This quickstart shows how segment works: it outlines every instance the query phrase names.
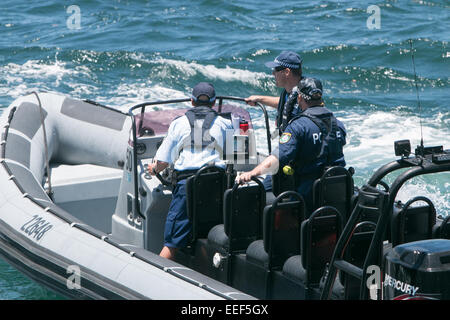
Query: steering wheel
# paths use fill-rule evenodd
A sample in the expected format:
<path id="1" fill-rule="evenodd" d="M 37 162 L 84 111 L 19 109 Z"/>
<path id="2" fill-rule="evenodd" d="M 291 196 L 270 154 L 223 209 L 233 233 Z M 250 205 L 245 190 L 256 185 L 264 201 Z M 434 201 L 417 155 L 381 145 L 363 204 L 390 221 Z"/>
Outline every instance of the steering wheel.
<path id="1" fill-rule="evenodd" d="M 161 173 L 155 173 L 156 178 L 165 186 L 170 186 L 172 185 L 170 177 L 171 176 L 169 167 L 167 168 L 162 171 L 162 176 Z M 148 172 L 148 164 L 145 164 L 144 167 L 145 172 Z"/>

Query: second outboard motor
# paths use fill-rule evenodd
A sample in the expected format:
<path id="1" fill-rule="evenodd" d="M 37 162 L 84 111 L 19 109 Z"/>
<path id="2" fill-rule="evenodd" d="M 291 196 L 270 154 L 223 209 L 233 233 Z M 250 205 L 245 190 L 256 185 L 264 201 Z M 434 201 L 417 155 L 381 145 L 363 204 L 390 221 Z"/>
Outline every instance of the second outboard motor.
<path id="1" fill-rule="evenodd" d="M 445 300 L 450 299 L 450 240 L 438 239 L 427 240 L 412 242 L 396 246 L 387 254 L 385 265 L 385 273 L 383 285 L 383 300 Z"/>

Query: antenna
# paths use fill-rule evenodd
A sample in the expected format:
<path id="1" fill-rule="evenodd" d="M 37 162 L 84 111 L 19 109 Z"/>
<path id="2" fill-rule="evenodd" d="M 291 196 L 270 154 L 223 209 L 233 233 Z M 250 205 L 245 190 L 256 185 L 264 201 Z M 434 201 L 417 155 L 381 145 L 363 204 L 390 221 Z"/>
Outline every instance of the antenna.
<path id="1" fill-rule="evenodd" d="M 414 74 L 414 79 L 417 97 L 418 104 L 419 110 L 419 116 L 420 124 L 421 136 L 420 147 L 421 155 L 423 156 L 424 151 L 423 138 L 422 121 L 421 112 L 421 106 L 419 97 L 419 93 L 417 81 L 417 77 L 415 65 L 414 54 L 413 42 L 412 39 L 409 39 L 410 44 L 411 48 L 411 54 L 413 66 Z"/>

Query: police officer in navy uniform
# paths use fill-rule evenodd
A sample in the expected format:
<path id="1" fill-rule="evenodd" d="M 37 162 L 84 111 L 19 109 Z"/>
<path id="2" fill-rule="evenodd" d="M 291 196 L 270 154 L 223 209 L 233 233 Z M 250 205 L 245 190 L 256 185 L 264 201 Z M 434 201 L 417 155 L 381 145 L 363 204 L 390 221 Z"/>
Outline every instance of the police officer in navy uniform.
<path id="1" fill-rule="evenodd" d="M 277 87 L 283 88 L 283 90 L 279 97 L 255 95 L 250 96 L 244 100 L 250 105 L 254 105 L 258 102 L 277 109 L 276 125 L 280 134 L 285 128 L 289 120 L 300 112 L 297 103 L 297 92 L 292 88 L 296 87 L 302 77 L 302 59 L 298 54 L 292 51 L 283 51 L 272 61 L 265 63 L 267 67 L 272 68 L 272 73 L 275 79 Z"/>
<path id="2" fill-rule="evenodd" d="M 271 68 L 276 82 L 276 86 L 283 88 L 283 90 L 279 97 L 267 96 L 253 95 L 245 99 L 248 104 L 253 106 L 258 102 L 271 107 L 277 108 L 277 114 L 275 124 L 277 128 L 275 134 L 281 135 L 281 134 L 285 129 L 289 121 L 301 111 L 297 103 L 297 91 L 293 90 L 297 85 L 302 77 L 302 59 L 298 54 L 292 51 L 283 51 L 272 61 L 265 63 L 267 67 Z M 267 175 L 263 182 L 266 191 L 272 191 L 272 180 L 270 175 Z"/>
<path id="3" fill-rule="evenodd" d="M 336 119 L 330 110 L 324 107 L 322 96 L 323 91 L 321 82 L 314 78 L 303 78 L 295 89 L 298 94 L 298 103 L 302 111 L 299 115 L 291 119 L 279 140 L 279 146 L 260 164 L 251 171 L 241 174 L 235 180 L 240 183 L 251 181 L 251 177 L 269 173 L 273 174 L 277 172 L 284 178 L 289 178 L 284 173 L 293 174 L 294 179 L 294 189 L 304 197 L 306 204 L 308 215 L 312 212 L 312 186 L 314 181 L 321 176 L 325 167 L 330 166 L 346 166 L 342 147 L 346 144 L 346 131 L 343 123 Z"/>
<path id="4" fill-rule="evenodd" d="M 164 235 L 164 247 L 159 255 L 172 260 L 177 250 L 187 246 L 191 229 L 191 225 L 187 215 L 185 186 L 187 178 L 192 175 L 203 166 L 213 164 L 224 169 L 223 152 L 227 130 L 232 130 L 232 121 L 223 117 L 211 108 L 215 105 L 216 96 L 213 84 L 202 82 L 194 87 L 191 99 L 193 107 L 185 115 L 174 120 L 169 127 L 167 135 L 158 149 L 153 162 L 148 167 L 150 174 L 154 175 L 160 172 L 173 163 L 177 181 L 172 193 L 172 199 L 166 221 Z"/>

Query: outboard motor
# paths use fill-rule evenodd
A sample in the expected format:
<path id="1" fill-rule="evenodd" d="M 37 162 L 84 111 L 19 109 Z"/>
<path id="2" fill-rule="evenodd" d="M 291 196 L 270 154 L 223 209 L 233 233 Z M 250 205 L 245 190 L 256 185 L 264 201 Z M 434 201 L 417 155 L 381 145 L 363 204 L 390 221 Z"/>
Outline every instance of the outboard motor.
<path id="1" fill-rule="evenodd" d="M 385 263 L 385 272 L 383 286 L 383 300 L 445 300 L 450 299 L 450 240 L 438 239 L 432 239 L 407 243 L 394 247 L 387 255 Z"/>

